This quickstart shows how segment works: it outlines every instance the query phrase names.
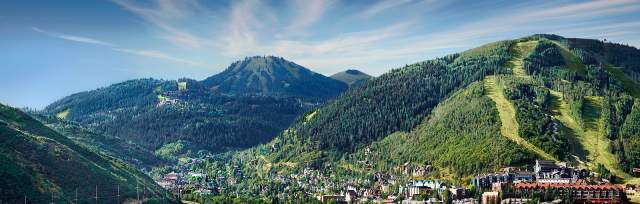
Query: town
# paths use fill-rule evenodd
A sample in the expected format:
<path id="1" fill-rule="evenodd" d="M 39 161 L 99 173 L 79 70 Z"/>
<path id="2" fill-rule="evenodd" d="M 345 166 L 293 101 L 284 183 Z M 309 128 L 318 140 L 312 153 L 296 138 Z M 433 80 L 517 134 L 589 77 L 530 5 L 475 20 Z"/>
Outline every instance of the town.
<path id="1" fill-rule="evenodd" d="M 239 190 L 237 186 L 241 181 L 248 178 L 238 164 L 225 164 L 225 173 L 218 172 L 216 177 L 193 168 L 206 163 L 206 159 L 192 159 L 180 165 L 180 167 L 156 179 L 158 184 L 174 193 L 182 199 L 198 201 L 199 197 L 239 193 L 248 191 L 265 195 L 274 195 L 283 200 L 291 199 L 292 195 L 308 197 L 324 203 L 401 203 L 406 204 L 441 203 L 470 204 L 483 203 L 627 203 L 630 196 L 636 196 L 640 186 L 615 184 L 594 172 L 570 166 L 564 162 L 537 160 L 531 164 L 532 168 L 506 167 L 497 172 L 479 173 L 471 179 L 468 185 L 454 184 L 440 179 L 421 179 L 433 170 L 432 165 L 420 165 L 414 166 L 406 164 L 399 168 L 400 174 L 384 172 L 376 172 L 369 178 L 337 178 L 337 175 L 309 168 L 305 168 L 301 173 L 287 175 L 271 174 L 269 179 L 282 185 L 281 191 L 273 191 L 269 185 L 256 185 Z"/>

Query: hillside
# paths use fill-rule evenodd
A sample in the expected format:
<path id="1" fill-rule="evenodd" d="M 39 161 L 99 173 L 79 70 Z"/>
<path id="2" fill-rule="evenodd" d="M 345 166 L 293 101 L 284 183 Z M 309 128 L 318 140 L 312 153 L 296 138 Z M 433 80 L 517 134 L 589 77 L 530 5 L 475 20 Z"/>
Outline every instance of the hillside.
<path id="1" fill-rule="evenodd" d="M 313 107 L 330 99 L 345 90 L 347 86 L 341 82 L 318 74 L 296 64 L 277 57 L 250 57 L 232 64 L 225 71 L 201 81 L 182 79 L 176 81 L 149 79 L 130 80 L 94 90 L 77 93 L 61 99 L 44 108 L 44 113 L 87 127 L 91 131 L 107 137 L 120 138 L 125 143 L 134 143 L 144 148 L 148 152 L 152 152 L 164 145 L 181 140 L 194 144 L 189 148 L 195 152 L 202 149 L 214 152 L 224 152 L 229 150 L 247 148 L 270 140 L 294 121 L 296 117 Z M 148 163 L 145 158 L 133 158 Z M 146 157 L 139 152 L 134 155 Z"/>
<path id="2" fill-rule="evenodd" d="M 311 116 L 298 121 L 271 143 L 272 151 L 264 155 L 272 163 L 290 163 L 288 166 L 322 168 L 341 164 L 342 159 L 357 157 L 365 150 L 382 149 L 371 154 L 387 155 L 369 161 L 375 164 L 384 164 L 388 169 L 407 161 L 417 164 L 433 164 L 446 174 L 456 178 L 467 178 L 475 172 L 512 165 L 520 165 L 522 161 L 538 158 L 566 161 L 592 169 L 601 164 L 611 171 L 619 182 L 638 182 L 630 174 L 631 169 L 640 166 L 639 151 L 635 112 L 640 102 L 634 95 L 639 83 L 636 59 L 640 58 L 638 49 L 618 44 L 606 43 L 595 40 L 565 38 L 553 35 L 536 35 L 523 38 L 492 43 L 457 54 L 409 65 L 374 78 L 361 87 L 348 91 L 334 101 L 312 112 Z M 473 141 L 481 143 L 486 140 L 476 134 L 495 134 L 496 129 L 485 129 L 496 125 L 501 136 L 518 146 L 497 149 L 523 151 L 497 157 L 493 152 L 475 151 L 480 162 L 488 158 L 501 158 L 502 163 L 485 162 L 488 165 L 468 166 L 449 159 L 471 154 L 458 151 L 475 148 Z M 457 100 L 459 90 L 478 89 L 476 83 L 484 80 L 483 99 L 468 99 L 464 102 L 456 102 L 460 110 L 445 107 Z M 491 118 L 492 124 L 476 125 L 477 132 L 465 131 L 466 126 L 478 123 L 464 117 L 448 118 L 450 115 L 466 115 L 482 118 Z M 481 109 L 477 103 L 491 106 L 494 111 L 457 113 L 461 111 L 470 111 L 467 106 Z M 444 126 L 456 131 L 447 133 L 436 125 L 439 120 L 449 121 Z M 354 167 L 354 161 L 341 165 Z M 417 146 L 405 146 L 405 142 Z M 449 151 L 439 151 L 440 147 Z M 435 156 L 430 152 L 440 152 Z M 449 142 L 448 137 L 456 138 Z"/>
<path id="3" fill-rule="evenodd" d="M 330 77 L 336 80 L 341 81 L 345 83 L 351 87 L 358 86 L 362 85 L 363 83 L 372 78 L 373 77 L 369 75 L 358 70 L 352 69 L 351 69 L 331 75 Z"/>
<path id="4" fill-rule="evenodd" d="M 279 57 L 268 56 L 264 57 L 260 56 L 248 57 L 243 60 L 232 63 L 227 69 L 202 81 L 203 85 L 220 92 L 234 94 L 259 94 L 281 96 L 295 96 L 309 98 L 317 98 L 322 99 L 331 98 L 346 90 L 347 86 L 339 81 L 333 79 L 314 72 L 304 67 Z"/>
<path id="5" fill-rule="evenodd" d="M 4 162 L 0 162 L 0 197 L 4 202 L 13 203 L 22 203 L 26 197 L 27 202 L 36 203 L 57 202 L 68 202 L 76 200 L 76 193 L 79 202 L 93 202 L 97 188 L 99 202 L 119 202 L 136 199 L 138 195 L 136 190 L 145 193 L 140 197 L 146 201 L 175 202 L 171 196 L 147 176 L 134 168 L 117 159 L 86 148 L 77 144 L 68 138 L 45 126 L 18 109 L 0 105 L 0 158 Z"/>
<path id="6" fill-rule="evenodd" d="M 66 136 L 70 139 L 86 148 L 117 158 L 131 164 L 137 165 L 138 167 L 153 166 L 164 162 L 166 162 L 157 158 L 152 151 L 150 151 L 136 144 L 128 142 L 117 137 L 99 134 L 90 129 L 79 124 L 62 119 L 58 117 L 41 114 L 34 112 L 29 114 L 36 119 L 48 127 Z"/>

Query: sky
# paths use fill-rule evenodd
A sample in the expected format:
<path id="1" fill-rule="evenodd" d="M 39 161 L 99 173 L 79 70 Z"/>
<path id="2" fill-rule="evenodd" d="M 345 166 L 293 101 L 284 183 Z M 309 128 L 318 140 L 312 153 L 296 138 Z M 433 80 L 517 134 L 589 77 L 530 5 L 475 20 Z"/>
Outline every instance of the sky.
<path id="1" fill-rule="evenodd" d="M 42 108 L 58 99 L 77 92 L 91 90 L 126 80 L 141 78 L 155 78 L 173 80 L 185 77 L 200 80 L 224 70 L 231 63 L 247 56 L 279 56 L 327 76 L 353 67 L 376 77 L 393 68 L 462 51 L 494 41 L 516 38 L 538 33 L 556 34 L 568 37 L 601 39 L 640 47 L 640 0 L 571 1 L 567 0 L 543 1 L 387 0 L 380 1 L 300 0 L 278 0 L 274 1 L 246 0 L 151 0 L 145 1 L 123 0 L 58 0 L 54 1 L 32 0 L 2 0 L 0 6 L 0 103 L 18 107 Z"/>

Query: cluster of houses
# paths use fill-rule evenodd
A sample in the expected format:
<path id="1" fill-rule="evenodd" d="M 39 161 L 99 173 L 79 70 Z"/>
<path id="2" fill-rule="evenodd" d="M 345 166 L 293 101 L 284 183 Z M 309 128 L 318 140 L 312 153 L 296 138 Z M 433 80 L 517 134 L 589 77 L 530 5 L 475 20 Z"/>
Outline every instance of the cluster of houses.
<path id="1" fill-rule="evenodd" d="M 203 195 L 205 195 L 224 190 L 224 186 L 218 185 L 221 183 L 226 183 L 229 179 L 222 175 L 214 178 L 200 172 L 194 172 L 190 170 L 192 165 L 198 164 L 204 161 L 201 159 L 191 159 L 187 162 L 180 165 L 173 171 L 163 175 L 161 179 L 156 180 L 156 183 L 179 196 L 181 196 L 186 193 L 193 192 Z"/>
<path id="2" fill-rule="evenodd" d="M 626 201 L 626 195 L 637 195 L 638 186 L 629 185 L 623 186 L 600 182 L 594 182 L 588 170 L 569 167 L 566 163 L 557 163 L 553 161 L 537 160 L 532 171 L 519 168 L 503 168 L 501 172 L 495 173 L 479 174 L 470 180 L 475 190 L 475 196 L 465 187 L 449 185 L 439 180 L 410 180 L 403 185 L 399 185 L 398 190 L 383 197 L 381 193 L 390 192 L 387 186 L 379 185 L 379 192 L 373 192 L 369 190 L 358 189 L 350 186 L 340 193 L 332 195 L 320 195 L 316 198 L 322 202 L 335 201 L 342 203 L 357 203 L 363 201 L 372 201 L 380 203 L 426 204 L 443 202 L 443 193 L 448 191 L 448 197 L 456 204 L 500 203 L 507 204 L 511 203 L 522 204 L 531 201 L 530 195 L 541 195 L 552 191 L 557 198 L 570 198 L 571 200 L 558 199 L 547 203 L 622 203 Z M 391 176 L 380 173 L 376 173 L 373 181 L 395 181 Z M 393 186 L 394 182 L 389 184 Z"/>
<path id="3" fill-rule="evenodd" d="M 549 192 L 555 192 L 559 197 L 572 199 L 572 201 L 566 201 L 558 200 L 553 202 L 566 203 L 566 202 L 583 203 L 624 203 L 626 194 L 624 187 L 607 183 L 595 184 L 590 180 L 590 172 L 584 169 L 579 169 L 570 167 L 565 163 L 557 163 L 553 161 L 537 160 L 534 166 L 534 171 L 532 172 L 509 168 L 500 173 L 477 175 L 472 181 L 475 187 L 481 189 L 491 188 L 491 191 L 482 193 L 482 203 L 525 203 L 529 199 L 515 198 L 507 198 L 501 201 L 499 196 L 507 186 L 518 195 L 526 195 L 543 194 Z"/>

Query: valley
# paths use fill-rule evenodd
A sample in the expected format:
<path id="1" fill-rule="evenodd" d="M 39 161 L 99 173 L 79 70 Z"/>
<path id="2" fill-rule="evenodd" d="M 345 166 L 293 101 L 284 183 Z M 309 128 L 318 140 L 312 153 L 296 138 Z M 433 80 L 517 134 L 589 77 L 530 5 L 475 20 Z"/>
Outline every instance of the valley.
<path id="1" fill-rule="evenodd" d="M 222 203 L 236 201 L 255 203 L 273 203 L 277 201 L 316 202 L 334 198 L 343 201 L 357 199 L 375 202 L 416 201 L 428 199 L 445 200 L 479 199 L 491 190 L 492 178 L 504 179 L 511 189 L 503 196 L 522 197 L 527 185 L 541 185 L 545 182 L 563 182 L 585 188 L 614 189 L 609 193 L 616 193 L 619 186 L 639 183 L 640 179 L 631 171 L 637 163 L 637 125 L 640 120 L 640 102 L 634 96 L 634 82 L 617 58 L 605 59 L 587 44 L 597 43 L 591 40 L 571 39 L 553 35 L 534 35 L 517 39 L 494 42 L 466 51 L 408 65 L 376 77 L 354 70 L 349 70 L 327 77 L 279 57 L 248 57 L 233 63 L 222 72 L 200 81 L 185 78 L 177 80 L 140 79 L 127 81 L 91 91 L 80 92 L 56 101 L 41 111 L 28 112 L 38 122 L 77 145 L 116 162 L 112 167 L 97 166 L 118 172 L 120 168 L 130 169 L 138 179 L 144 174 L 148 186 L 168 193 L 167 203 L 176 198 L 187 202 Z M 67 187 L 58 187 L 59 197 L 69 197 L 72 191 Z M 131 200 L 131 181 L 122 190 Z M 16 135 L 28 135 L 32 133 L 18 131 Z M 588 61 L 589 57 L 608 62 Z M 456 196 L 442 192 L 465 193 Z M 554 171 L 540 172 L 543 167 Z M 430 193 L 420 192 L 423 187 Z"/>

